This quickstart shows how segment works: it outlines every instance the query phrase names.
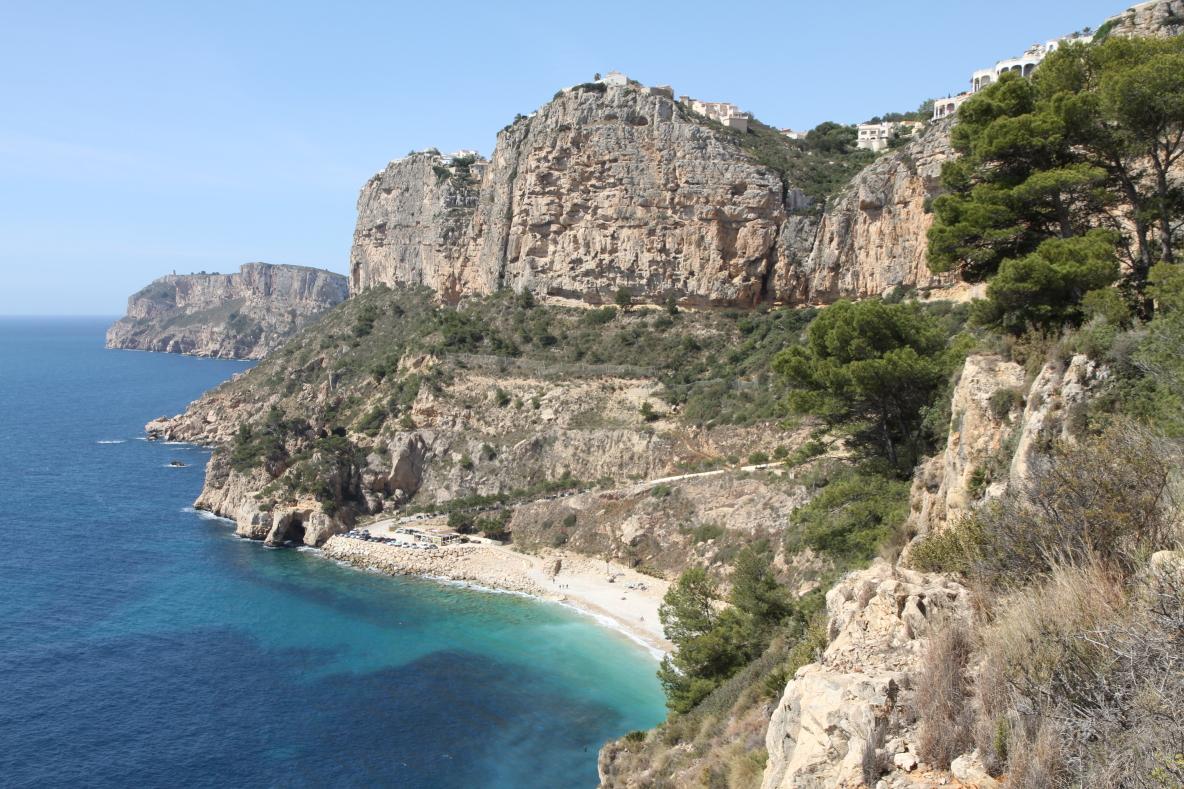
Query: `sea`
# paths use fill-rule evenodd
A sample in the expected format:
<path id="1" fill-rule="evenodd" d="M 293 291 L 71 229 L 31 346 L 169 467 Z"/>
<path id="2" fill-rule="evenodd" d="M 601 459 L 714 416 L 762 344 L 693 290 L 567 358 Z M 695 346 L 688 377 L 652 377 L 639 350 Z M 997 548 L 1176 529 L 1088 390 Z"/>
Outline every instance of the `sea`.
<path id="1" fill-rule="evenodd" d="M 339 566 L 309 549 L 272 549 L 233 536 L 232 523 L 193 511 L 209 451 L 197 446 L 144 441 L 142 425 L 155 417 L 177 413 L 204 391 L 248 368 L 250 363 L 103 349 L 106 318 L 0 318 L 0 785 L 7 787 L 346 787 L 588 787 L 597 784 L 597 751 L 605 741 L 662 721 L 664 708 L 654 655 L 622 634 L 562 605 L 426 580 L 392 578 Z"/>

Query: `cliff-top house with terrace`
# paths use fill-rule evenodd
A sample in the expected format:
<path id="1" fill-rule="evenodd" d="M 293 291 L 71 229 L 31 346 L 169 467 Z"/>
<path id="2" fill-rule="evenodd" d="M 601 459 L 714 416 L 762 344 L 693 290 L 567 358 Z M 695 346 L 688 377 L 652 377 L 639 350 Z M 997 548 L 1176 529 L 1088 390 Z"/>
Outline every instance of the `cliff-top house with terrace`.
<path id="1" fill-rule="evenodd" d="M 956 114 L 958 108 L 973 95 L 999 80 L 1004 73 L 1015 73 L 1026 78 L 1031 76 L 1035 69 L 1047 56 L 1067 43 L 1087 42 L 1093 39 L 1092 31 L 1088 30 L 1052 40 L 1039 44 L 1035 44 L 1021 55 L 999 61 L 992 67 L 977 70 L 972 75 L 970 81 L 970 89 L 955 96 L 935 100 L 933 120 L 939 120 Z"/>

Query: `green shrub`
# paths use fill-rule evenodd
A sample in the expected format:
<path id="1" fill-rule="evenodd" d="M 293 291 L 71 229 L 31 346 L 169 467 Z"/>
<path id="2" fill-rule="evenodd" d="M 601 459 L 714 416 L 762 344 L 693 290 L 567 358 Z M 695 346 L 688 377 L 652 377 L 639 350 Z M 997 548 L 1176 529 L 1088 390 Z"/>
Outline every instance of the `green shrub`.
<path id="1" fill-rule="evenodd" d="M 698 526 L 692 532 L 692 538 L 694 543 L 698 544 L 717 539 L 723 536 L 725 532 L 724 527 L 714 523 L 706 523 Z"/>
<path id="2" fill-rule="evenodd" d="M 583 322 L 589 325 L 594 326 L 604 325 L 612 321 L 617 315 L 617 308 L 610 306 L 607 306 L 595 309 L 591 309 L 585 312 L 583 316 Z"/>
<path id="3" fill-rule="evenodd" d="M 356 426 L 357 430 L 369 436 L 374 436 L 378 434 L 388 415 L 384 408 L 376 407 L 366 413 L 359 421 Z"/>
<path id="4" fill-rule="evenodd" d="M 1004 387 L 996 390 L 990 397 L 988 403 L 991 414 L 999 421 L 1009 420 L 1012 412 L 1022 407 L 1024 403 L 1024 394 L 1020 389 Z"/>
<path id="5" fill-rule="evenodd" d="M 887 539 L 903 524 L 908 512 L 909 482 L 872 474 L 849 470 L 823 488 L 820 493 L 791 516 L 791 528 L 787 536 L 791 549 L 799 542 L 843 565 L 853 565 L 873 559 L 881 543 Z"/>

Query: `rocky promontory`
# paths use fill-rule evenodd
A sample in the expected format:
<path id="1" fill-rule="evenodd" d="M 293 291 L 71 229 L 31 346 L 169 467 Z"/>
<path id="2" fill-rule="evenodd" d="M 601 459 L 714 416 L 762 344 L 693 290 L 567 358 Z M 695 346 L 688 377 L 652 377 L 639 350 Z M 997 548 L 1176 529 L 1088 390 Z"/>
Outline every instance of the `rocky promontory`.
<path id="1" fill-rule="evenodd" d="M 202 273 L 185 275 L 171 274 L 156 280 L 129 298 L 127 314 L 108 329 L 106 341 L 107 348 L 169 352 L 200 356 L 237 359 L 257 359 L 276 348 L 326 310 L 344 301 L 349 291 L 345 276 L 316 268 L 248 262 L 235 274 Z"/>

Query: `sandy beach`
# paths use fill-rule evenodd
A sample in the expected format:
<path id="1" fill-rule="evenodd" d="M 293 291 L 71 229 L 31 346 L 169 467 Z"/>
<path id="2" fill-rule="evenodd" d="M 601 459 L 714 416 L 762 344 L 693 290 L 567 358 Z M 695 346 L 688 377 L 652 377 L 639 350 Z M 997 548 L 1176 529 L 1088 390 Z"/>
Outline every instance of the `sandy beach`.
<path id="1" fill-rule="evenodd" d="M 654 650 L 668 652 L 671 646 L 662 632 L 657 612 L 669 584 L 626 567 L 563 551 L 547 551 L 538 555 L 520 553 L 501 545 L 453 545 L 430 550 L 405 548 L 338 535 L 330 538 L 323 547 L 325 557 L 355 566 L 396 575 L 411 575 L 465 582 L 494 589 L 517 592 L 563 603 L 611 622 L 635 639 Z"/>

